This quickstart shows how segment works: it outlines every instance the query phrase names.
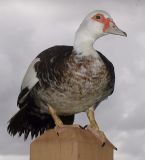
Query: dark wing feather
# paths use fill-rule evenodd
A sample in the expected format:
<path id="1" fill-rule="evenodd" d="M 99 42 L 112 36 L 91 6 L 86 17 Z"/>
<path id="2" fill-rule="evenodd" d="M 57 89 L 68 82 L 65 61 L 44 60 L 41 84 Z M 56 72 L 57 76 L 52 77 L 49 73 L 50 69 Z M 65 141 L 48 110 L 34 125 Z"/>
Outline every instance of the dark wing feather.
<path id="1" fill-rule="evenodd" d="M 20 109 L 14 116 L 10 119 L 8 127 L 8 132 L 14 136 L 18 133 L 20 137 L 23 133 L 26 140 L 30 132 L 32 137 L 36 137 L 40 134 L 41 134 L 46 130 L 52 128 L 54 128 L 55 125 L 53 120 L 51 116 L 47 114 L 41 113 L 40 114 L 39 106 L 36 105 L 34 101 L 32 94 L 31 96 L 31 91 L 34 87 L 37 91 L 37 88 L 41 87 L 42 84 L 47 85 L 47 87 L 57 79 L 58 84 L 61 81 L 60 74 L 63 75 L 64 68 L 66 68 L 65 60 L 67 60 L 72 53 L 73 47 L 71 46 L 56 46 L 46 50 L 39 54 L 36 58 L 40 58 L 40 60 L 39 61 L 35 63 L 34 67 L 36 72 L 36 75 L 39 80 L 38 82 L 34 81 L 35 82 L 32 86 L 31 88 L 27 87 L 27 84 L 24 89 L 23 87 L 18 97 L 18 99 L 17 103 Z M 74 120 L 74 115 L 69 115 L 71 116 L 60 116 L 60 117 L 64 124 L 73 124 Z M 30 80 L 32 83 L 31 79 Z"/>
<path id="2" fill-rule="evenodd" d="M 37 136 L 43 134 L 45 130 L 50 129 L 55 127 L 54 121 L 53 120 L 51 116 L 47 114 L 38 113 L 35 111 L 31 110 L 30 106 L 22 108 L 10 119 L 9 124 L 7 129 L 10 134 L 14 136 L 18 133 L 18 134 L 20 137 L 23 133 L 25 141 L 30 133 L 32 138 L 37 137 Z M 69 125 L 69 124 L 73 124 L 74 120 L 74 115 L 69 115 L 71 116 L 60 116 L 60 120 L 61 119 L 63 123 Z"/>
<path id="3" fill-rule="evenodd" d="M 65 63 L 71 55 L 73 52 L 72 53 L 73 47 L 71 46 L 55 46 L 53 47 L 48 49 L 44 51 L 37 56 L 37 58 L 40 58 L 40 61 L 35 64 L 35 71 L 36 69 L 38 79 L 42 82 L 39 83 L 44 84 L 48 85 L 47 86 L 47 88 L 50 84 L 52 85 L 53 83 L 57 83 L 61 82 L 63 75 L 64 72 L 67 67 L 67 64 Z"/>
<path id="4" fill-rule="evenodd" d="M 113 93 L 115 84 L 115 78 L 114 67 L 112 63 L 101 53 L 98 51 L 97 51 L 100 56 L 105 64 L 107 69 L 108 69 L 109 74 L 110 78 L 109 85 L 108 83 L 108 88 L 112 89 L 111 95 Z"/>

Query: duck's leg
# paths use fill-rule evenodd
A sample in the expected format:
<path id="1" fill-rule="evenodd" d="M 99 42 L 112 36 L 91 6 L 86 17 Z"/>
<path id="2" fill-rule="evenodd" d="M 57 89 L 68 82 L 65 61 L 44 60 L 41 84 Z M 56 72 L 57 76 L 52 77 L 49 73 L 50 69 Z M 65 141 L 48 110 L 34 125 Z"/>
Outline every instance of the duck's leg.
<path id="1" fill-rule="evenodd" d="M 58 135 L 60 135 L 58 134 L 62 132 L 66 129 L 65 128 L 69 127 L 73 127 L 82 128 L 82 127 L 76 124 L 68 125 L 64 125 L 62 121 L 56 113 L 57 112 L 53 109 L 54 108 L 49 105 L 48 110 L 52 117 L 56 126 L 55 129 Z"/>
<path id="2" fill-rule="evenodd" d="M 100 130 L 98 125 L 95 119 L 94 112 L 94 108 L 92 107 L 90 108 L 86 111 L 88 119 L 89 119 L 90 124 L 91 125 L 87 126 L 87 129 L 91 131 L 100 141 L 103 147 L 106 143 L 112 144 L 110 145 L 113 147 L 116 151 L 117 149 L 107 138 L 104 133 L 105 132 L 103 132 Z"/>
<path id="3" fill-rule="evenodd" d="M 57 116 L 56 112 L 49 104 L 48 110 L 52 117 L 57 128 L 58 127 L 63 127 L 63 123 L 59 117 L 60 116 Z"/>

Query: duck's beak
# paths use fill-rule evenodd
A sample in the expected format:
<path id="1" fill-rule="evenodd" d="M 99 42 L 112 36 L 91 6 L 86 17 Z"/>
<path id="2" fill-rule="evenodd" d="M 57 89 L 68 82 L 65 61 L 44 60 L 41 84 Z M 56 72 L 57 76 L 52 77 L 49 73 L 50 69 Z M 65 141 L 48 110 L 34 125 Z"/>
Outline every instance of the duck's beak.
<path id="1" fill-rule="evenodd" d="M 112 21 L 110 21 L 109 28 L 105 31 L 106 33 L 118 35 L 127 37 L 127 36 L 126 32 L 125 32 L 118 28 L 114 22 Z"/>

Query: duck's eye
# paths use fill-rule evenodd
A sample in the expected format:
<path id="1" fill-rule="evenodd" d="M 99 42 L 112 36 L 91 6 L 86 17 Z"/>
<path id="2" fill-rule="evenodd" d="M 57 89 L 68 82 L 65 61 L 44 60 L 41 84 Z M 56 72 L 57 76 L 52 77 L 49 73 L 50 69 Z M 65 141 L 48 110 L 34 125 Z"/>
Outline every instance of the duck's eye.
<path id="1" fill-rule="evenodd" d="M 100 15 L 96 15 L 96 19 L 101 19 L 101 16 Z"/>

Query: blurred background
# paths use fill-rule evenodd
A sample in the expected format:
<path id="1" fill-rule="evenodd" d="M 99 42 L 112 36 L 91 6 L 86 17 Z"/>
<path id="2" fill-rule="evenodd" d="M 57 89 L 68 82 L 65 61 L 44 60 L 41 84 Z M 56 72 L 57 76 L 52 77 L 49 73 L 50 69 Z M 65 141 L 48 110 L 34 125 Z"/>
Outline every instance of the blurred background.
<path id="1" fill-rule="evenodd" d="M 89 12 L 97 9 L 105 10 L 112 16 L 118 27 L 127 32 L 128 36 L 127 38 L 111 35 L 103 37 L 96 41 L 95 48 L 104 54 L 115 66 L 116 78 L 116 84 L 114 94 L 101 104 L 96 111 L 96 118 L 102 130 L 107 134 L 109 138 L 118 149 L 115 153 L 115 160 L 144 160 L 145 154 L 145 106 L 145 99 L 144 95 L 145 85 L 145 0 L 124 0 L 120 1 L 114 0 L 75 0 L 71 1 L 67 0 L 12 0 L 0 0 L 0 160 L 29 160 L 29 146 L 31 142 L 30 137 L 25 143 L 22 137 L 10 137 L 7 132 L 7 123 L 10 118 L 18 109 L 16 105 L 17 97 L 19 93 L 21 82 L 28 66 L 35 57 L 42 51 L 54 45 L 73 45 L 74 37 L 75 32 L 83 19 Z M 75 122 L 84 125 L 88 123 L 85 113 L 77 114 Z"/>

